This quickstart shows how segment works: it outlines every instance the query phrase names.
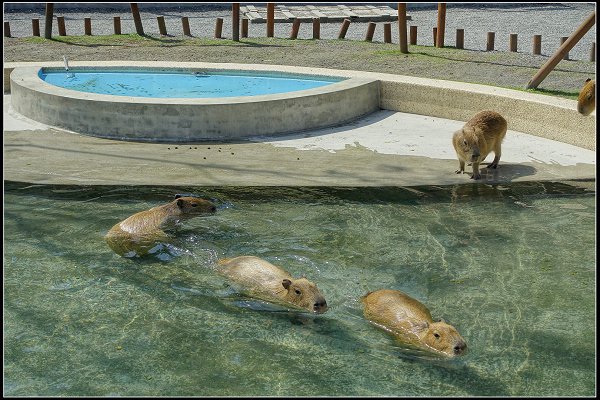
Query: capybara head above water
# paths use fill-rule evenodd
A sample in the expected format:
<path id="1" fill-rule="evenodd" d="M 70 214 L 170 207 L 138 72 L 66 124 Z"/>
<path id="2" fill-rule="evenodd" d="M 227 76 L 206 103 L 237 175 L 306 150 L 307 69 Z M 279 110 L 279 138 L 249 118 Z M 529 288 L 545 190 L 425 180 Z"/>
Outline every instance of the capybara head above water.
<path id="1" fill-rule="evenodd" d="M 317 313 L 323 313 L 327 311 L 328 307 L 325 299 L 315 284 L 305 278 L 293 279 L 282 279 L 282 285 L 287 292 L 282 299 L 301 308 Z"/>
<path id="2" fill-rule="evenodd" d="M 195 216 L 207 214 L 211 214 L 216 212 L 216 208 L 214 204 L 207 200 L 195 197 L 178 197 L 173 202 L 178 208 L 181 212 L 182 216 L 190 218 Z"/>
<path id="3" fill-rule="evenodd" d="M 585 83 L 579 95 L 578 100 L 577 109 L 579 113 L 586 116 L 592 113 L 595 109 L 595 79 L 588 78 Z"/>
<path id="4" fill-rule="evenodd" d="M 425 323 L 422 339 L 423 344 L 450 357 L 461 355 L 466 351 L 467 346 L 465 341 L 454 327 L 442 321 L 439 322 Z"/>

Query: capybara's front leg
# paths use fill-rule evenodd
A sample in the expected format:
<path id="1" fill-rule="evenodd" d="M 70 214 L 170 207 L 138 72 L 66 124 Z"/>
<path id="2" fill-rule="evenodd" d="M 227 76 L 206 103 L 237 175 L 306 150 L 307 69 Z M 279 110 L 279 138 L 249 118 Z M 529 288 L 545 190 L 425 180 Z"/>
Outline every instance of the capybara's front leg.
<path id="1" fill-rule="evenodd" d="M 473 173 L 471 177 L 471 179 L 479 180 L 481 177 L 479 170 L 479 162 L 473 162 Z"/>
<path id="2" fill-rule="evenodd" d="M 459 169 L 454 172 L 457 174 L 459 174 L 464 173 L 465 163 L 464 161 L 460 160 L 459 161 Z"/>

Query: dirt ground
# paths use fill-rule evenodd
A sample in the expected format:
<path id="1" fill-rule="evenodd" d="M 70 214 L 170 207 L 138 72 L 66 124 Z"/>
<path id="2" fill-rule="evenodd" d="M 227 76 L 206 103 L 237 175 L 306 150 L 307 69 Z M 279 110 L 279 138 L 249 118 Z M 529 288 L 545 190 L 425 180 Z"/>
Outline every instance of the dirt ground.
<path id="1" fill-rule="evenodd" d="M 206 39 L 196 38 L 125 35 L 113 36 L 70 36 L 49 40 L 41 38 L 4 38 L 4 62 L 31 61 L 58 61 L 66 54 L 70 61 L 117 60 L 150 61 L 222 62 L 289 65 L 378 72 L 491 85 L 523 90 L 541 66 L 546 63 L 549 57 L 510 52 L 461 50 L 451 47 L 441 49 L 428 46 L 409 46 L 410 54 L 400 54 L 398 45 L 354 40 L 294 40 L 278 38 L 248 38 L 238 42 L 226 39 Z M 595 78 L 595 63 L 587 61 L 576 61 L 562 60 L 538 87 L 540 92 L 572 99 L 576 97 L 587 77 Z"/>

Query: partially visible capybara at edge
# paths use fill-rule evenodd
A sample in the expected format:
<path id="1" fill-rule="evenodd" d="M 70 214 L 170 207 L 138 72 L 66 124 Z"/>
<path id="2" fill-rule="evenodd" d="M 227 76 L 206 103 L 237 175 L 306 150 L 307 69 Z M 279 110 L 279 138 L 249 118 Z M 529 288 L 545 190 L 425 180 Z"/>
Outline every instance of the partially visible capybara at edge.
<path id="1" fill-rule="evenodd" d="M 466 343 L 454 327 L 442 321 L 434 322 L 429 310 L 420 302 L 397 290 L 381 289 L 367 294 L 360 299 L 364 305 L 364 316 L 378 327 L 391 333 L 401 342 L 432 353 L 443 355 L 450 358 L 464 354 L 467 348 Z"/>
<path id="2" fill-rule="evenodd" d="M 315 284 L 303 277 L 295 279 L 286 271 L 258 257 L 252 256 L 240 256 L 230 259 L 222 259 L 218 260 L 217 272 L 225 276 L 242 288 L 244 292 L 253 297 L 270 302 L 286 305 L 291 305 L 316 313 L 325 313 L 328 308 L 325 298 Z"/>
<path id="3" fill-rule="evenodd" d="M 578 103 L 577 108 L 578 112 L 586 116 L 592 113 L 595 109 L 595 79 L 587 78 L 585 83 L 578 97 Z"/>
<path id="4" fill-rule="evenodd" d="M 114 225 L 105 236 L 105 240 L 114 252 L 125 257 L 137 257 L 146 255 L 159 243 L 170 243 L 170 237 L 163 230 L 173 227 L 181 221 L 195 217 L 214 213 L 216 209 L 215 205 L 206 199 L 176 195 L 176 199 L 172 202 L 139 212 Z"/>
<path id="5" fill-rule="evenodd" d="M 507 128 L 507 122 L 499 113 L 492 111 L 481 111 L 474 116 L 459 130 L 453 134 L 452 142 L 459 161 L 459 169 L 455 171 L 457 174 L 464 173 L 465 163 L 472 163 L 473 173 L 470 178 L 477 180 L 481 178 L 479 170 L 479 166 L 492 150 L 495 154 L 495 158 L 488 168 L 497 168 L 501 153 L 501 144 L 506 134 Z"/>

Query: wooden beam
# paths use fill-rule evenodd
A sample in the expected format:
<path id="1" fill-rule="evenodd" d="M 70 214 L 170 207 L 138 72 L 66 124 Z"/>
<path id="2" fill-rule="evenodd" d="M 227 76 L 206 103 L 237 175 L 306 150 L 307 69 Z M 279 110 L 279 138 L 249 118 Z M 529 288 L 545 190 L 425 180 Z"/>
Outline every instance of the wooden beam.
<path id="1" fill-rule="evenodd" d="M 130 3 L 130 7 L 134 22 L 136 30 L 136 33 L 141 36 L 144 36 L 144 32 L 142 22 L 137 3 Z"/>
<path id="2" fill-rule="evenodd" d="M 240 3 L 232 3 L 232 39 L 235 41 L 239 41 L 240 33 Z"/>
<path id="3" fill-rule="evenodd" d="M 400 52 L 405 54 L 410 52 L 408 51 L 407 36 L 406 12 L 406 3 L 398 3 L 398 20 L 399 36 L 399 40 Z"/>
<path id="4" fill-rule="evenodd" d="M 446 13 L 446 3 L 438 3 L 437 29 L 437 34 L 436 47 L 440 48 L 444 48 L 445 27 Z"/>
<path id="5" fill-rule="evenodd" d="M 52 32 L 53 12 L 54 7 L 54 3 L 46 3 L 45 18 L 45 33 L 44 37 L 47 39 L 51 39 Z"/>

